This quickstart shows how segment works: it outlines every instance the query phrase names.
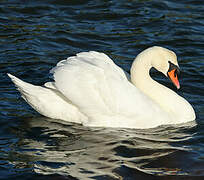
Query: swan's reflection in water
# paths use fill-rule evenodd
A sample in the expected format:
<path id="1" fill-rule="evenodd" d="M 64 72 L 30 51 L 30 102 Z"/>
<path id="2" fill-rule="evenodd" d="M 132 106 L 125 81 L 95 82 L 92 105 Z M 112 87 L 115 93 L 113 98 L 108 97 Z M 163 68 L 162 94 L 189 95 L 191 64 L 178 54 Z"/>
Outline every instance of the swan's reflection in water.
<path id="1" fill-rule="evenodd" d="M 20 134 L 19 147 L 21 155 L 27 156 L 27 162 L 33 165 L 32 167 L 35 172 L 43 174 L 58 174 L 67 175 L 81 179 L 93 177 L 108 177 L 113 179 L 127 176 L 136 177 L 138 173 L 146 175 L 150 174 L 159 175 L 192 175 L 199 172 L 196 168 L 192 167 L 197 162 L 196 157 L 197 155 L 192 145 L 194 141 L 194 132 L 196 132 L 196 128 L 194 123 L 186 124 L 182 126 L 161 127 L 147 130 L 123 129 L 93 128 L 84 127 L 79 125 L 66 123 L 61 121 L 56 121 L 46 118 L 34 118 L 32 119 L 25 119 L 24 123 L 19 127 L 18 134 Z"/>

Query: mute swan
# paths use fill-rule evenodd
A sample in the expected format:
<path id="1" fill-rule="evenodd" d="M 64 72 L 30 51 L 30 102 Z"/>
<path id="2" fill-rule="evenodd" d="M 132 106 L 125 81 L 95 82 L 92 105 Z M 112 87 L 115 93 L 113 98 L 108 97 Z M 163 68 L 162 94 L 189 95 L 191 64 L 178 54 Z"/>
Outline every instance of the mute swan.
<path id="1" fill-rule="evenodd" d="M 23 81 L 8 73 L 8 75 L 21 93 L 26 102 L 32 106 L 37 111 L 41 114 L 48 117 L 82 124 L 86 126 L 118 127 L 131 128 L 152 128 L 161 125 L 183 123 L 195 120 L 195 113 L 191 105 L 183 98 L 170 89 L 160 84 L 152 79 L 149 74 L 150 69 L 153 67 L 170 78 L 174 85 L 179 89 L 180 87 L 178 79 L 179 67 L 177 62 L 177 58 L 175 53 L 165 48 L 155 46 L 147 49 L 140 53 L 135 59 L 131 67 L 130 82 L 127 77 L 128 75 L 119 67 L 105 54 L 93 51 L 79 53 L 75 56 L 70 57 L 65 60 L 60 61 L 50 72 L 53 73 L 54 81 L 45 83 L 44 86 L 36 86 Z"/>

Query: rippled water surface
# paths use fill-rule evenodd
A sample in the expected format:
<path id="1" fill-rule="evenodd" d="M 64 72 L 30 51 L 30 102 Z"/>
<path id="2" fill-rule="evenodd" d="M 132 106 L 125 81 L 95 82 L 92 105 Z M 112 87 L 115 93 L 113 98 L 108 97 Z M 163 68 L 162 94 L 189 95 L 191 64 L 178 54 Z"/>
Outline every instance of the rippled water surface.
<path id="1" fill-rule="evenodd" d="M 37 179 L 41 180 L 47 178 L 52 180 L 71 179 L 163 179 L 167 180 L 172 179 L 204 179 L 204 50 L 204 2 L 191 0 L 171 1 L 142 0 L 84 1 L 79 0 L 69 1 L 56 0 L 42 1 L 16 1 L 0 0 L 0 93 L 0 179 L 32 180 Z M 197 115 L 197 127 L 193 123 L 180 126 L 167 126 L 146 130 L 98 128 L 89 128 L 43 117 L 37 113 L 23 101 L 14 86 L 6 75 L 7 71 L 31 83 L 41 85 L 49 80 L 49 70 L 60 60 L 79 52 L 93 50 L 104 52 L 110 56 L 119 66 L 128 72 L 135 56 L 141 51 L 153 45 L 161 45 L 177 52 L 182 72 L 180 79 L 182 88 L 177 92 L 185 97 L 194 107 Z M 173 88 L 169 81 L 159 73 L 152 71 L 152 77 L 169 87 Z"/>

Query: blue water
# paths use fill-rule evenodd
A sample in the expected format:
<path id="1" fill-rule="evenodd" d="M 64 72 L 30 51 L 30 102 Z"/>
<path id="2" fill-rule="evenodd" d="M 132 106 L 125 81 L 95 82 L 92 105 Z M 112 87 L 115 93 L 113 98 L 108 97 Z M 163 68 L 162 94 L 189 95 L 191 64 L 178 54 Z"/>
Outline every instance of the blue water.
<path id="1" fill-rule="evenodd" d="M 196 1 L 190 0 L 170 1 L 142 0 L 84 1 L 78 0 L 70 1 L 57 0 L 41 1 L 16 1 L 1 0 L 0 5 L 0 108 L 0 179 L 35 180 L 49 179 L 53 180 L 60 179 L 134 179 L 163 179 L 167 180 L 172 179 L 204 179 L 204 174 L 204 49 L 204 2 L 200 0 Z M 197 126 L 191 124 L 180 126 L 167 126 L 146 130 L 99 128 L 89 128 L 43 117 L 37 113 L 28 105 L 24 101 L 7 76 L 7 72 L 34 84 L 41 85 L 49 80 L 49 70 L 60 60 L 82 51 L 96 50 L 107 54 L 121 67 L 128 72 L 135 56 L 144 49 L 154 45 L 163 46 L 176 52 L 182 72 L 180 79 L 181 88 L 178 92 L 192 104 L 196 112 L 197 118 Z M 171 83 L 158 72 L 153 71 L 152 76 L 161 83 L 175 90 Z"/>

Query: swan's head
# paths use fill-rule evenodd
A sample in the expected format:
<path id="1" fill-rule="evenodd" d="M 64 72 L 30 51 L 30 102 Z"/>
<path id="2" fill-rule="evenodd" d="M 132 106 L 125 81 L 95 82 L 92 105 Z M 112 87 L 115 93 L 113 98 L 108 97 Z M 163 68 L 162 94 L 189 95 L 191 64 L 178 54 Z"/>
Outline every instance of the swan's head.
<path id="1" fill-rule="evenodd" d="M 161 72 L 171 80 L 172 82 L 176 87 L 178 90 L 180 87 L 180 85 L 178 80 L 178 76 L 180 72 L 179 66 L 177 61 L 177 57 L 175 53 L 174 52 L 162 47 L 155 46 L 150 48 L 149 48 L 151 56 L 152 56 L 151 61 L 151 65 L 156 69 Z"/>

